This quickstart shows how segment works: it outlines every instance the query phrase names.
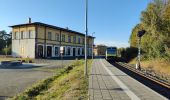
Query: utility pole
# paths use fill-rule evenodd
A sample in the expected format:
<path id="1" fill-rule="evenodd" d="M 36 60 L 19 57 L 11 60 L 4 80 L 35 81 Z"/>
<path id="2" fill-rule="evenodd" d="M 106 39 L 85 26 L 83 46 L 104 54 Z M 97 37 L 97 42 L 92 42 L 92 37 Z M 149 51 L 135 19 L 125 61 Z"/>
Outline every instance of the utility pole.
<path id="1" fill-rule="evenodd" d="M 86 32 L 85 37 L 85 62 L 84 73 L 86 77 L 88 77 L 88 73 L 87 70 L 88 72 L 87 65 L 87 42 L 88 28 L 88 0 L 86 0 L 85 3 L 85 28 Z"/>

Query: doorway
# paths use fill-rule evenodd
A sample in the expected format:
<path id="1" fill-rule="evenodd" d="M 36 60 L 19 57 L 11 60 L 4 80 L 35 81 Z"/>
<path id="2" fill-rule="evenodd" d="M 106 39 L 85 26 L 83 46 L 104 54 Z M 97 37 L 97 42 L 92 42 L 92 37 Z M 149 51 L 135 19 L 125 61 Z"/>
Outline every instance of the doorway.
<path id="1" fill-rule="evenodd" d="M 73 48 L 73 57 L 77 56 L 76 55 L 76 48 Z"/>
<path id="2" fill-rule="evenodd" d="M 38 57 L 42 58 L 43 56 L 43 45 L 38 45 Z"/>
<path id="3" fill-rule="evenodd" d="M 47 46 L 47 57 L 52 57 L 52 46 Z"/>

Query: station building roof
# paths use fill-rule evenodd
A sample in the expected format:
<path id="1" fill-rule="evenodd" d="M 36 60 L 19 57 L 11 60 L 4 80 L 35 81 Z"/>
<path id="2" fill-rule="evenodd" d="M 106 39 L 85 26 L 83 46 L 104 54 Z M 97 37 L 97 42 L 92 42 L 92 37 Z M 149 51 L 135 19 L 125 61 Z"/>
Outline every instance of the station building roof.
<path id="1" fill-rule="evenodd" d="M 10 26 L 8 26 L 13 28 L 17 27 L 31 25 L 38 25 L 45 26 L 51 28 L 60 30 L 72 33 L 74 33 L 85 36 L 86 35 L 80 32 L 74 31 L 66 28 L 62 28 L 57 26 L 47 24 L 40 22 L 35 22 L 31 23 L 19 24 Z M 96 38 L 95 37 L 89 36 L 88 34 L 88 37 L 92 38 Z"/>

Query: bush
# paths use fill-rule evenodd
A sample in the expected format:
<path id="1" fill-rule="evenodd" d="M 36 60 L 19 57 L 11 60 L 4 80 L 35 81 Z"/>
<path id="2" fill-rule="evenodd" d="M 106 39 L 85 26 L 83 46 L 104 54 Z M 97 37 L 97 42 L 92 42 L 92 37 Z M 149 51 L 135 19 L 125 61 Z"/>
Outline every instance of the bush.
<path id="1" fill-rule="evenodd" d="M 128 47 L 130 48 L 125 48 L 120 50 L 119 52 L 120 52 L 122 58 L 126 59 L 126 61 L 129 61 L 135 58 L 136 56 L 137 58 L 138 50 L 138 49 L 134 47 Z"/>
<path id="2" fill-rule="evenodd" d="M 10 55 L 11 55 L 11 46 L 7 47 L 9 48 L 3 48 L 2 50 L 2 54 L 7 55 L 5 54 Z"/>

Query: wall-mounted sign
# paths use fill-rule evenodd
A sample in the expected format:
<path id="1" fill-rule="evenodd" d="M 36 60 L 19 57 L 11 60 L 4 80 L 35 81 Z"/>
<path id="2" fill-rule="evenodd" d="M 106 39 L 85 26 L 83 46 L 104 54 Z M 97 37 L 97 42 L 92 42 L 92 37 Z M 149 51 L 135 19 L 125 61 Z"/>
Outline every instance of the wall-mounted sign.
<path id="1" fill-rule="evenodd" d="M 60 48 L 60 52 L 62 55 L 64 51 L 64 47 L 62 45 Z"/>

